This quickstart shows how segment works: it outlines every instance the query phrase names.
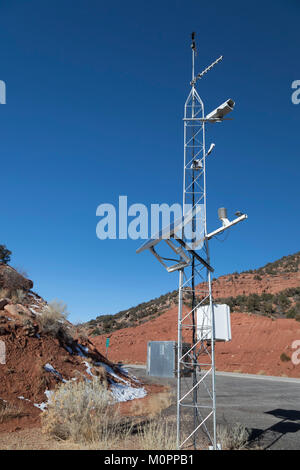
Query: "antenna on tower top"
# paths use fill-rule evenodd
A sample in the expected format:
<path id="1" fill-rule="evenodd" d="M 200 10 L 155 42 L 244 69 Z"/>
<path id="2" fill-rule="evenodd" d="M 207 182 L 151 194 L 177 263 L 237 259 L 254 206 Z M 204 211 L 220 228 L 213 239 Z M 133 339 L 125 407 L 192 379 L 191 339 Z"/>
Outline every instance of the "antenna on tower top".
<path id="1" fill-rule="evenodd" d="M 192 79 L 191 83 L 193 87 L 196 82 L 195 73 L 195 57 L 197 54 L 195 39 L 196 32 L 192 32 L 191 36 L 192 40 L 191 49 L 192 47 Z"/>
<path id="2" fill-rule="evenodd" d="M 195 37 L 196 33 L 194 32 L 193 31 L 191 35 L 192 41 L 191 47 L 195 52 L 196 54 L 196 48 Z"/>
<path id="3" fill-rule="evenodd" d="M 201 73 L 198 73 L 195 77 L 194 65 L 195 67 L 195 57 L 197 54 L 196 44 L 195 39 L 196 33 L 192 32 L 191 36 L 192 40 L 191 49 L 192 47 L 192 77 L 191 86 L 194 87 L 198 79 L 199 80 L 216 65 L 221 61 L 222 61 L 223 57 L 222 55 L 217 59 L 210 65 L 204 69 Z"/>
<path id="4" fill-rule="evenodd" d="M 209 71 L 223 59 L 223 56 L 222 55 L 217 59 L 209 66 L 205 68 L 202 72 L 197 75 L 197 79 L 198 79 L 202 78 L 204 74 L 205 74 Z"/>

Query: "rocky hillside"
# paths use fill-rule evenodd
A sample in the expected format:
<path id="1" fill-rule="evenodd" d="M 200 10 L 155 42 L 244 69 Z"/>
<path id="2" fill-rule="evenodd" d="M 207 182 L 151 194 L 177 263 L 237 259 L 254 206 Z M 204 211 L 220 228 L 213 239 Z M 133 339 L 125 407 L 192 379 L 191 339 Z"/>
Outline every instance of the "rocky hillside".
<path id="1" fill-rule="evenodd" d="M 121 311 L 114 315 L 103 315 L 99 316 L 94 320 L 92 320 L 82 325 L 87 328 L 91 336 L 96 336 L 100 334 L 106 334 L 116 330 L 133 326 L 137 326 L 160 316 L 177 302 L 178 291 L 174 291 L 143 303 L 129 309 Z"/>
<path id="2" fill-rule="evenodd" d="M 78 330 L 70 323 L 66 319 L 64 306 L 58 302 L 49 304 L 42 298 L 32 291 L 33 282 L 27 279 L 9 266 L 2 264 L 0 268 L 0 431 L 4 429 L 12 430 L 33 424 L 39 419 L 40 412 L 46 408 L 48 399 L 56 385 L 64 381 L 89 379 L 93 376 L 98 376 L 109 389 L 117 401 L 125 401 L 145 396 L 146 390 L 120 366 L 112 363 L 105 358 L 82 332 Z M 8 423 L 2 421 L 1 409 L 11 407 L 15 414 Z"/>
<path id="3" fill-rule="evenodd" d="M 265 315 L 293 318 L 300 314 L 300 298 L 299 294 L 300 280 L 300 251 L 254 270 L 226 275 L 213 280 L 213 293 L 215 301 L 221 301 L 229 304 L 234 311 L 245 311 Z M 101 315 L 85 324 L 91 336 L 95 336 L 103 334 L 108 334 L 121 329 L 135 327 L 157 318 L 176 305 L 178 294 L 177 290 L 113 315 Z M 288 290 L 292 288 L 296 290 Z"/>

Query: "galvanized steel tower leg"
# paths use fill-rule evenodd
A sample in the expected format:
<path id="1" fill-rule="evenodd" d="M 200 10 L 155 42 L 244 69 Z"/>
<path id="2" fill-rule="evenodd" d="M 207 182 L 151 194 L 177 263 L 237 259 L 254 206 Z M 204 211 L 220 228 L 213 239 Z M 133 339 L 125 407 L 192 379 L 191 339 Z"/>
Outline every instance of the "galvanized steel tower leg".
<path id="1" fill-rule="evenodd" d="M 183 274 L 183 270 L 180 270 L 179 275 L 179 287 L 178 310 L 178 333 L 177 356 L 177 449 L 180 449 L 181 435 L 181 410 L 180 406 L 181 386 L 181 368 L 180 359 L 182 355 L 182 334 L 181 330 L 182 308 L 182 292 Z"/>

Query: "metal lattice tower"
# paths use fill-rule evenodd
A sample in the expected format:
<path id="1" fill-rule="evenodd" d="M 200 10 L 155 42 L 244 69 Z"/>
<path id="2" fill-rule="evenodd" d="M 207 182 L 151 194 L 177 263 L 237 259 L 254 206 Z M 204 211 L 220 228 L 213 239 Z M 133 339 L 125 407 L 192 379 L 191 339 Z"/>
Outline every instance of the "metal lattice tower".
<path id="1" fill-rule="evenodd" d="M 191 445 L 197 449 L 201 430 L 205 433 L 214 449 L 216 449 L 216 403 L 215 380 L 214 339 L 214 321 L 211 283 L 210 260 L 208 242 L 205 238 L 207 234 L 206 219 L 206 165 L 204 105 L 196 89 L 197 78 L 194 71 L 196 49 L 193 34 L 192 53 L 192 73 L 191 90 L 185 103 L 184 114 L 184 168 L 183 191 L 183 207 L 195 207 L 202 204 L 202 211 L 193 218 L 193 234 L 199 222 L 203 231 L 203 245 L 196 250 L 209 266 L 202 265 L 192 254 L 192 264 L 179 272 L 178 336 L 178 366 L 177 435 L 177 445 L 179 449 Z M 202 328 L 197 327 L 196 317 L 198 308 L 209 303 L 212 315 Z M 186 367 L 192 368 L 192 383 L 190 377 L 185 378 L 183 372 Z M 191 348 L 183 353 L 182 342 L 191 343 Z M 185 424 L 184 418 L 189 419 L 189 429 Z M 196 218 L 201 217 L 201 222 Z"/>
<path id="2" fill-rule="evenodd" d="M 177 358 L 177 449 L 186 448 L 191 445 L 195 448 L 199 448 L 201 444 L 201 431 L 205 434 L 213 449 L 217 449 L 216 434 L 215 349 L 215 321 L 211 282 L 211 274 L 214 270 L 210 265 L 209 240 L 247 218 L 247 215 L 240 212 L 236 213 L 237 218 L 231 221 L 227 217 L 227 208 L 220 208 L 218 214 L 223 226 L 207 234 L 206 213 L 206 159 L 216 145 L 212 144 L 206 153 L 205 142 L 205 128 L 206 122 L 214 123 L 223 121 L 228 113 L 232 111 L 235 104 L 233 100 L 228 100 L 205 116 L 204 105 L 196 89 L 197 82 L 222 60 L 221 56 L 195 77 L 195 66 L 196 47 L 193 32 L 192 37 L 192 72 L 191 89 L 184 106 L 184 168 L 183 191 L 183 217 L 166 227 L 148 240 L 138 249 L 137 254 L 148 249 L 169 273 L 179 270 L 178 333 Z M 164 241 L 180 259 L 167 258 L 158 252 L 158 248 Z M 176 261 L 174 265 L 168 266 L 168 261 Z M 220 335 L 217 340 L 229 340 Z M 198 320 L 198 309 L 201 314 Z M 218 317 L 217 327 L 221 318 Z"/>

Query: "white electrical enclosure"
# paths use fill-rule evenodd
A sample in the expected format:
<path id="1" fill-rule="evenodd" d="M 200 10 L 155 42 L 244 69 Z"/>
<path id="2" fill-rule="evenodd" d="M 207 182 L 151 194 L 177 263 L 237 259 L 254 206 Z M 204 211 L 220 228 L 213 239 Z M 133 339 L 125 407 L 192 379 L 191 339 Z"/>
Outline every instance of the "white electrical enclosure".
<path id="1" fill-rule="evenodd" d="M 215 330 L 215 341 L 223 341 L 227 342 L 232 340 L 231 331 L 230 308 L 227 304 L 214 304 Z M 197 334 L 198 340 L 210 340 L 212 336 L 212 326 L 211 310 L 209 305 L 205 305 L 197 308 Z"/>

